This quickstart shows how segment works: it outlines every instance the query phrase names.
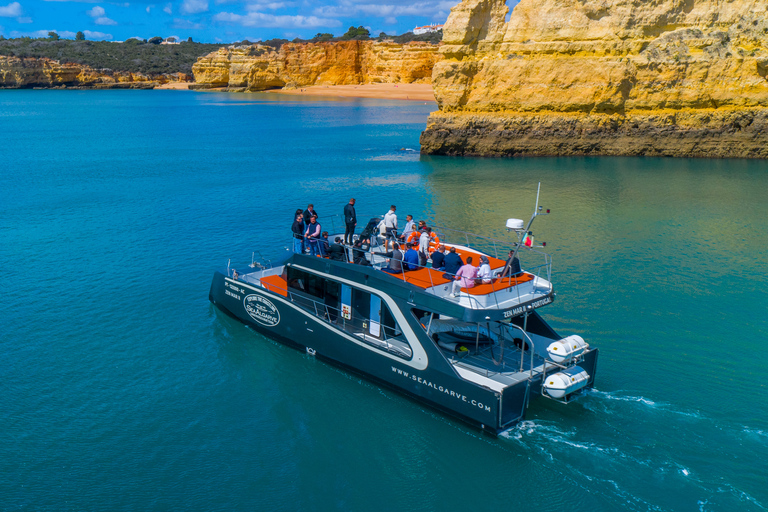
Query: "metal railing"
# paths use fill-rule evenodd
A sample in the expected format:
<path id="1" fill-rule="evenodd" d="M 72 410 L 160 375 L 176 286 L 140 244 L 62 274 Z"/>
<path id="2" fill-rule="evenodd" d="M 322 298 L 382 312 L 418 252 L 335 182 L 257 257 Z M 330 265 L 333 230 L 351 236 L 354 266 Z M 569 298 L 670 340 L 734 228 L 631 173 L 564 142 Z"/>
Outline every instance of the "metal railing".
<path id="1" fill-rule="evenodd" d="M 385 347 L 387 351 L 407 359 L 412 356 L 412 349 L 399 329 L 389 327 L 378 321 L 379 328 L 384 337 L 380 338 L 369 333 L 365 327 L 359 326 L 365 323 L 370 325 L 371 319 L 360 316 L 350 312 L 348 319 L 344 314 L 344 310 L 327 305 L 323 302 L 295 292 L 289 287 L 282 287 L 269 282 L 267 286 L 259 281 L 257 282 L 265 289 L 275 288 L 286 292 L 288 299 L 328 323 L 349 333 L 360 336 L 364 342 L 379 348 Z M 256 284 L 257 277 L 246 281 Z M 395 341 L 404 345 L 407 349 L 392 343 Z"/>

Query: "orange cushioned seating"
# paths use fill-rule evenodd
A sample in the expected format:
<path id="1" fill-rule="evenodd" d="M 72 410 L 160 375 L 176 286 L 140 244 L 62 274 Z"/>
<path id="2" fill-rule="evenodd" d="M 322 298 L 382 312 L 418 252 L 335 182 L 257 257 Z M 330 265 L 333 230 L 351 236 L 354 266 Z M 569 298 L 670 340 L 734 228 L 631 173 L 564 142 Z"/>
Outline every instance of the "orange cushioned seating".
<path id="1" fill-rule="evenodd" d="M 461 291 L 471 295 L 483 295 L 506 289 L 516 285 L 531 281 L 536 276 L 526 273 L 511 278 L 495 279 L 493 283 L 489 284 L 477 284 L 471 288 L 462 288 Z"/>
<path id="2" fill-rule="evenodd" d="M 272 275 L 270 276 L 262 277 L 260 280 L 264 287 L 268 290 L 286 297 L 288 296 L 287 287 L 287 283 L 285 279 L 280 275 Z"/>
<path id="3" fill-rule="evenodd" d="M 419 268 L 418 270 L 405 272 L 405 281 L 424 289 L 444 284 L 450 282 L 448 279 L 443 278 L 443 272 L 429 268 Z M 393 277 L 402 278 L 402 274 L 393 274 Z"/>

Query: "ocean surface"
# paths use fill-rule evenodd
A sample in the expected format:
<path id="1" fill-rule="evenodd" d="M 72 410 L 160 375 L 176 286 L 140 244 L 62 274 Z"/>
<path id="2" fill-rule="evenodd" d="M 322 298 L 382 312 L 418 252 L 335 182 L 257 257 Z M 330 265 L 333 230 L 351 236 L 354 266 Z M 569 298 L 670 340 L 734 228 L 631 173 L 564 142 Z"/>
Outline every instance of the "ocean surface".
<path id="1" fill-rule="evenodd" d="M 637 158 L 552 158 L 480 159 L 419 156 L 418 138 L 434 103 L 160 91 L 35 91 L 0 91 L 0 510 L 93 511 L 238 511 L 275 510 L 758 511 L 768 506 L 768 161 Z M 494 439 L 431 409 L 263 337 L 216 310 L 207 299 L 213 271 L 228 265 L 245 268 L 255 251 L 272 260 L 284 254 L 294 210 L 313 202 L 322 219 L 339 213 L 352 196 L 361 215 L 382 215 L 394 202 L 400 214 L 504 239 L 506 218 L 529 218 L 540 181 L 542 205 L 553 212 L 534 223 L 535 236 L 552 252 L 557 301 L 540 311 L 561 334 L 577 333 L 601 350 L 595 390 L 567 406 L 543 399 L 531 403 L 525 423 Z"/>

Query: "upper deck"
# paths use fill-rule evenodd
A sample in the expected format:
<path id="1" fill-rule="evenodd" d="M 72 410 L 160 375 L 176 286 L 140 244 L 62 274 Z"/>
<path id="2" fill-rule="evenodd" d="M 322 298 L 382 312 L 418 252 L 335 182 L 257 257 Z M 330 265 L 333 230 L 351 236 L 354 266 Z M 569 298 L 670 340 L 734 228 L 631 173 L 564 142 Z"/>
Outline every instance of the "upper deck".
<path id="1" fill-rule="evenodd" d="M 471 255 L 476 265 L 482 255 L 488 258 L 493 278 L 490 283 L 478 283 L 471 287 L 462 287 L 459 293 L 452 295 L 452 285 L 456 276 L 431 267 L 431 257 L 425 266 L 416 265 L 417 269 L 395 274 L 388 273 L 381 270 L 389 266 L 389 259 L 385 253 L 384 240 L 376 228 L 364 230 L 356 239 L 362 238 L 371 242 L 362 249 L 367 265 L 354 264 L 354 249 L 345 245 L 347 261 L 330 260 L 326 257 L 312 258 L 301 255 L 289 258 L 285 265 L 309 266 L 328 271 L 332 266 L 320 263 L 324 261 L 334 267 L 334 274 L 343 275 L 353 281 L 369 283 L 369 270 L 374 272 L 383 290 L 388 292 L 394 288 L 404 288 L 412 297 L 411 302 L 419 303 L 421 297 L 428 297 L 441 299 L 432 307 L 448 308 L 445 313 L 458 318 L 501 319 L 515 317 L 552 302 L 555 296 L 551 280 L 551 256 L 535 247 L 528 247 L 518 242 L 502 241 L 466 232 L 435 226 L 433 230 L 447 250 L 453 247 L 464 262 Z M 285 279 L 284 267 L 269 270 L 240 272 L 242 280 L 254 282 L 276 293 L 287 294 L 289 286 Z M 507 262 L 499 256 L 516 247 L 523 271 L 514 276 L 498 277 Z M 331 242 L 344 234 L 339 231 L 328 235 Z M 456 314 L 455 305 L 472 313 Z M 336 228 L 331 217 L 330 224 L 331 229 Z M 373 217 L 368 224 L 372 225 L 377 218 Z"/>

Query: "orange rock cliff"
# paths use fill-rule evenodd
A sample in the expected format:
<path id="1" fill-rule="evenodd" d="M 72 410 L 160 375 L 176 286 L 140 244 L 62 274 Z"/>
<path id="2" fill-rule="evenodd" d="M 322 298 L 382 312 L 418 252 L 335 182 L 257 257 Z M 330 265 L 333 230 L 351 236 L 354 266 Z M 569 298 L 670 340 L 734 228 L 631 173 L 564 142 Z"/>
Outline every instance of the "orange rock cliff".
<path id="1" fill-rule="evenodd" d="M 97 70 L 84 65 L 68 63 L 61 64 L 57 61 L 45 58 L 24 58 L 0 56 L 0 88 L 23 88 L 38 87 L 42 88 L 59 87 L 100 88 L 151 88 L 164 83 L 190 81 L 191 77 L 183 73 L 148 75 L 128 72 L 105 70 Z"/>
<path id="2" fill-rule="evenodd" d="M 453 8 L 443 30 L 442 59 L 435 64 L 432 82 L 439 110 L 431 115 L 421 139 L 423 153 L 466 155 L 662 155 L 688 157 L 768 157 L 768 4 L 762 0 L 521 0 L 505 23 L 508 8 L 503 0 L 465 0 Z"/>
<path id="3" fill-rule="evenodd" d="M 346 85 L 372 83 L 430 83 L 434 64 L 441 58 L 437 45 L 422 43 L 397 44 L 392 42 L 364 41 L 346 41 L 321 43 L 285 43 L 279 50 L 259 45 L 224 48 L 198 59 L 193 68 L 197 88 L 226 88 L 230 90 L 255 91 L 286 87 L 300 87 L 314 85 Z"/>

